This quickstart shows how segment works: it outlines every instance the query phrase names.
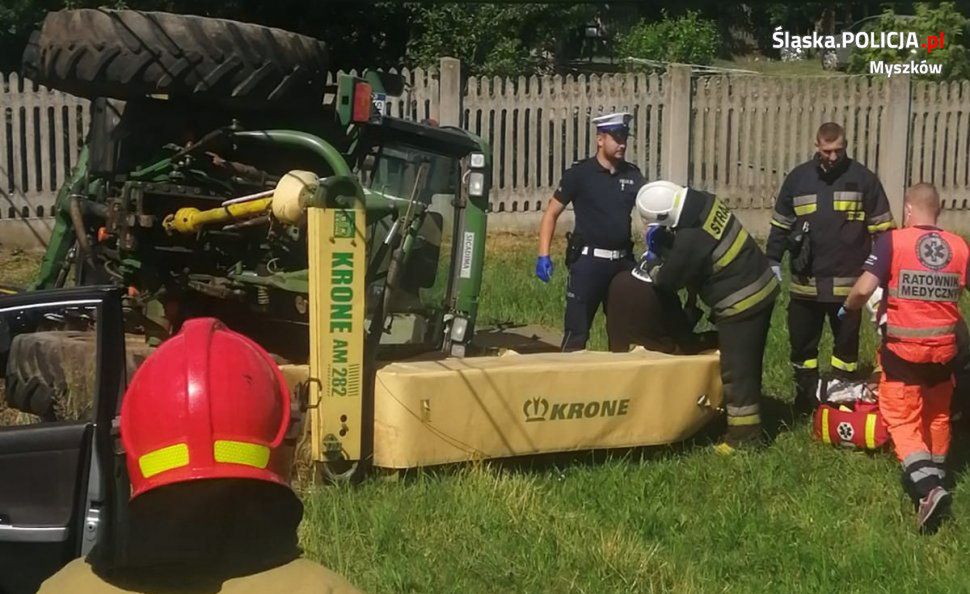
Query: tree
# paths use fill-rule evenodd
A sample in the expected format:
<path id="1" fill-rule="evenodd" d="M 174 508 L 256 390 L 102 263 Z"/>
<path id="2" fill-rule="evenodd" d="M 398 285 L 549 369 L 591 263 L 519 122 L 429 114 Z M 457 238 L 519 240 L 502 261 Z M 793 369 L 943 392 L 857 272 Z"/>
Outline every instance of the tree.
<path id="1" fill-rule="evenodd" d="M 929 63 L 942 65 L 942 71 L 940 75 L 920 74 L 917 78 L 970 79 L 970 56 L 962 41 L 970 20 L 958 11 L 955 4 L 951 2 L 944 2 L 936 7 L 924 4 L 915 5 L 915 18 L 904 18 L 889 10 L 885 11 L 876 22 L 865 30 L 878 34 L 884 32 L 915 32 L 921 43 L 925 41 L 928 35 L 935 35 L 941 32 L 945 33 L 945 43 L 943 49 L 934 49 L 931 54 L 927 48 L 909 49 L 877 48 L 855 49 L 851 55 L 848 68 L 848 72 L 869 74 L 869 62 L 899 63 L 924 60 Z"/>
<path id="2" fill-rule="evenodd" d="M 470 74 L 511 76 L 551 70 L 565 52 L 566 40 L 573 39 L 597 14 L 597 7 L 589 5 L 568 6 L 544 4 L 454 4 L 421 5 L 416 9 L 413 35 L 408 44 L 408 58 L 413 65 L 425 67 L 436 65 L 438 58 L 446 55 L 461 59 Z"/>
<path id="3" fill-rule="evenodd" d="M 618 39 L 617 52 L 620 57 L 628 57 L 659 61 L 688 63 L 693 64 L 710 64 L 717 55 L 721 46 L 721 39 L 716 22 L 700 18 L 698 12 L 688 11 L 682 16 L 673 19 L 665 15 L 662 20 L 654 22 L 641 21 Z"/>

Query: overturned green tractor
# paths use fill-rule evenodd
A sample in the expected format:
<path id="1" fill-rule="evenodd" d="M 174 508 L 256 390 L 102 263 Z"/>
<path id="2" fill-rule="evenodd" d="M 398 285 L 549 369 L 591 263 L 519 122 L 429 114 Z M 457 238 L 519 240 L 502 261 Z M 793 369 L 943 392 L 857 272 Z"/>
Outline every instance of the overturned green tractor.
<path id="1" fill-rule="evenodd" d="M 128 288 L 127 330 L 163 340 L 188 317 L 211 315 L 248 334 L 286 361 L 307 362 L 309 354 L 308 251 L 306 209 L 325 199 L 337 206 L 359 200 L 366 212 L 366 304 L 369 319 L 378 310 L 383 323 L 368 325 L 388 357 L 427 351 L 461 352 L 472 338 L 481 283 L 490 162 L 489 148 L 480 139 L 460 129 L 388 117 L 381 112 L 387 98 L 404 91 L 402 78 L 368 71 L 359 78 L 340 75 L 328 86 L 326 50 L 318 40 L 267 27 L 191 16 L 100 9 L 62 11 L 48 15 L 24 56 L 24 72 L 39 83 L 93 98 L 87 144 L 72 176 L 58 194 L 55 229 L 33 288 L 114 283 Z"/>

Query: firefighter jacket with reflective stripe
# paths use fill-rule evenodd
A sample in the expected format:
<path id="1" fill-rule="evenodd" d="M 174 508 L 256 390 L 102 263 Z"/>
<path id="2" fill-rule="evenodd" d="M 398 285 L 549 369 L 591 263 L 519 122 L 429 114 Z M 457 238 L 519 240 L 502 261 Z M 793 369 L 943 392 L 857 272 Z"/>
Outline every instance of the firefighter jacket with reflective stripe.
<path id="1" fill-rule="evenodd" d="M 886 347 L 902 359 L 915 363 L 946 363 L 956 355 L 956 327 L 962 322 L 958 302 L 967 282 L 968 248 L 962 237 L 942 230 L 909 227 L 891 232 L 892 254 L 886 304 L 887 323 L 885 335 Z"/>
<path id="2" fill-rule="evenodd" d="M 658 287 L 675 291 L 685 287 L 697 288 L 700 299 L 711 309 L 712 320 L 716 322 L 749 315 L 771 306 L 778 292 L 778 284 L 762 251 L 731 211 L 711 194 L 689 189 L 678 223 L 673 229 L 675 236 L 672 245 L 661 253 L 661 263 L 649 273 Z"/>
<path id="3" fill-rule="evenodd" d="M 816 159 L 795 167 L 787 176 L 776 199 L 766 251 L 769 261 L 781 262 L 792 230 L 800 230 L 805 222 L 809 223 L 808 241 L 812 253 L 808 271 L 793 271 L 790 289 L 791 297 L 826 302 L 842 302 L 862 271 L 862 266 L 871 250 L 873 236 L 895 226 L 886 195 L 877 177 L 860 163 L 847 159 L 828 173 L 821 170 Z"/>
<path id="4" fill-rule="evenodd" d="M 76 559 L 42 584 L 38 594 L 208 594 L 215 592 L 222 594 L 259 594 L 274 593 L 297 594 L 361 594 L 359 590 L 337 574 L 313 562 L 303 559 L 298 559 L 281 566 L 259 572 L 228 579 L 216 585 L 211 582 L 197 584 L 181 582 L 176 575 L 169 575 L 163 582 L 167 586 L 147 587 L 126 582 L 115 584 L 97 575 L 84 559 Z M 145 574 L 171 574 L 170 568 L 145 568 Z"/>

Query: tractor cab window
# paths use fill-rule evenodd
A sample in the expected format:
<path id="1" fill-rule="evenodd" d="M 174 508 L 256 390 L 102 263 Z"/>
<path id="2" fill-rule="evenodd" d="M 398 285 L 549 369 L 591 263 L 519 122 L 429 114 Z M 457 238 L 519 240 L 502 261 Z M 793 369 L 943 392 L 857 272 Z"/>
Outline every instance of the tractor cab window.
<path id="1" fill-rule="evenodd" d="M 438 154 L 403 145 L 386 145 L 380 149 L 367 187 L 375 194 L 380 194 L 393 206 L 379 214 L 375 213 L 370 221 L 370 253 L 375 255 L 370 264 L 376 272 L 368 292 L 368 312 L 373 311 L 377 296 L 382 291 L 394 249 L 404 249 L 404 270 L 389 300 L 388 324 L 380 343 L 390 349 L 434 350 L 440 342 L 449 278 L 452 227 L 454 223 L 453 204 L 459 182 L 460 162 L 455 156 Z M 410 241 L 403 241 L 410 234 Z"/>

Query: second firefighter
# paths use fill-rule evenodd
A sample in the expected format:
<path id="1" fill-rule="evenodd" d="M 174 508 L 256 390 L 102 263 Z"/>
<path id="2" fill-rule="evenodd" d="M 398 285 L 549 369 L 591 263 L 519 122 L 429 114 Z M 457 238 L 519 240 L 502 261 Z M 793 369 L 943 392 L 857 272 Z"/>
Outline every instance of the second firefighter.
<path id="1" fill-rule="evenodd" d="M 724 442 L 717 446 L 719 452 L 728 453 L 741 444 L 760 442 L 762 434 L 760 410 L 763 358 L 773 305 L 779 290 L 779 284 L 764 254 L 739 221 L 725 205 L 710 194 L 683 187 L 668 181 L 648 183 L 637 194 L 637 209 L 645 223 L 662 225 L 674 235 L 671 242 L 658 254 L 647 254 L 641 263 L 642 271 L 660 290 L 676 291 L 684 287 L 694 290 L 711 311 L 710 315 L 717 329 L 720 349 L 721 373 L 727 412 L 727 431 Z"/>
<path id="2" fill-rule="evenodd" d="M 818 405 L 819 362 L 818 347 L 826 317 L 834 336 L 831 366 L 836 377 L 849 380 L 857 370 L 861 314 L 852 311 L 841 321 L 836 314 L 862 271 L 862 267 L 871 249 L 873 236 L 894 227 L 894 223 L 885 192 L 877 176 L 861 164 L 847 156 L 845 132 L 837 123 L 825 123 L 817 130 L 816 154 L 813 159 L 794 168 L 784 180 L 775 205 L 767 247 L 767 256 L 780 281 L 780 263 L 785 252 L 790 251 L 791 277 L 788 319 L 792 363 L 795 370 L 796 388 L 795 406 L 800 412 L 809 413 Z"/>

